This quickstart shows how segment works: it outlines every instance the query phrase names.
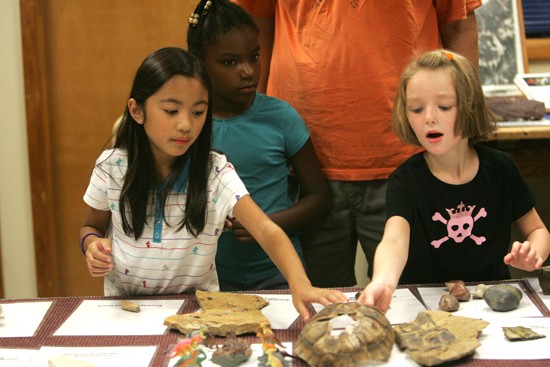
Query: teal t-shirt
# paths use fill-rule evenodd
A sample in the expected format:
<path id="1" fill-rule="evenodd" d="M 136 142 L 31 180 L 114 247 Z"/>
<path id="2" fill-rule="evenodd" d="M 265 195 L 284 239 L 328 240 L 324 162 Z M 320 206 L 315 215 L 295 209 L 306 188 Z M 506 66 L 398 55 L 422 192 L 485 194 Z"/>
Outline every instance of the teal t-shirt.
<path id="1" fill-rule="evenodd" d="M 241 115 L 225 119 L 213 118 L 213 148 L 226 154 L 228 161 L 232 163 L 253 199 L 265 213 L 272 213 L 285 209 L 294 204 L 288 195 L 288 178 L 290 170 L 289 158 L 296 154 L 303 146 L 309 138 L 309 133 L 303 120 L 292 106 L 286 102 L 263 94 L 257 93 L 251 108 Z M 231 230 L 222 234 L 219 241 L 216 263 L 219 279 L 246 284 L 264 280 L 277 274 L 279 271 L 257 242 L 239 242 Z M 290 237 L 299 255 L 302 256 L 302 248 L 296 235 Z"/>

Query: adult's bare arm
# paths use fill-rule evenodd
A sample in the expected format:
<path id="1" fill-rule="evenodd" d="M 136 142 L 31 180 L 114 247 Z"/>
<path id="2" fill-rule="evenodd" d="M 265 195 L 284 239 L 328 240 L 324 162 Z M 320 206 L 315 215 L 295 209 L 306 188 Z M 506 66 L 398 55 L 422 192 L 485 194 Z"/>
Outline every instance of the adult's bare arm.
<path id="1" fill-rule="evenodd" d="M 445 24 L 440 24 L 439 29 L 443 46 L 444 48 L 460 54 L 468 59 L 474 66 L 477 70 L 479 66 L 478 28 L 474 11 L 467 14 L 467 19 L 460 20 Z"/>
<path id="2" fill-rule="evenodd" d="M 259 39 L 260 43 L 260 61 L 261 71 L 259 83 L 257 88 L 259 92 L 265 93 L 267 89 L 267 84 L 269 76 L 272 52 L 273 48 L 275 27 L 274 26 L 275 22 L 273 18 L 263 18 L 253 17 L 254 20 L 260 29 Z"/>

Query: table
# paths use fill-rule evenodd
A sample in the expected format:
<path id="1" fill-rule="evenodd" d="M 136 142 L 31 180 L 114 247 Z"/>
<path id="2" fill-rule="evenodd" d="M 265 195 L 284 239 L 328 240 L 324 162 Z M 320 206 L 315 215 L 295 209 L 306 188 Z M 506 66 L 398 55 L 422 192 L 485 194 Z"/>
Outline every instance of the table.
<path id="1" fill-rule="evenodd" d="M 550 138 L 550 126 L 546 125 L 538 125 L 526 123 L 524 124 L 518 123 L 517 125 L 507 126 L 498 126 L 495 132 L 490 135 L 489 140 L 513 140 L 536 139 L 546 139 Z"/>
<path id="2" fill-rule="evenodd" d="M 42 346 L 86 346 L 90 347 L 107 346 L 157 346 L 157 350 L 149 366 L 156 367 L 166 366 L 168 362 L 167 354 L 171 348 L 183 335 L 176 330 L 168 330 L 161 335 L 147 335 L 93 336 L 59 336 L 53 335 L 56 331 L 80 305 L 85 300 L 119 300 L 115 297 L 53 297 L 55 298 L 19 299 L 0 300 L 0 304 L 27 302 L 52 301 L 52 305 L 42 321 L 35 334 L 31 337 L 6 337 L 0 338 L 0 348 L 27 349 L 38 349 Z M 550 360 L 493 360 L 467 359 L 456 362 L 446 364 L 446 366 L 481 366 L 540 367 L 544 365 L 550 366 Z M 196 311 L 199 307 L 193 294 L 179 294 L 181 295 L 141 297 L 135 299 L 145 300 L 149 298 L 157 300 L 185 300 L 178 313 L 188 313 Z M 550 311 L 526 280 L 517 280 L 518 284 L 540 311 L 544 317 L 550 317 Z M 295 341 L 304 325 L 302 319 L 298 318 L 287 330 L 274 330 L 275 334 L 282 342 Z M 408 288 L 420 301 L 421 297 L 418 289 L 427 286 L 443 286 L 441 285 L 411 285 L 398 288 Z M 259 291 L 253 293 L 272 294 L 289 294 L 288 290 L 280 291 Z M 253 344 L 259 340 L 254 336 L 240 336 Z M 356 292 L 363 289 L 351 288 L 341 288 L 345 292 Z M 295 361 L 294 366 L 307 366 L 302 361 Z"/>

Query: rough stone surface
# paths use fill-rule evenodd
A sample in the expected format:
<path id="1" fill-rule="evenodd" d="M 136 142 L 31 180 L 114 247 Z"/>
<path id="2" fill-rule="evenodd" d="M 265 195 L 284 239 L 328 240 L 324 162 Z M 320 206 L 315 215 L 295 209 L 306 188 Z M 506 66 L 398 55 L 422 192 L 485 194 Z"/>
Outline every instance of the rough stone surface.
<path id="1" fill-rule="evenodd" d="M 416 362 L 425 366 L 434 366 L 445 362 L 457 360 L 466 356 L 471 355 L 480 344 L 478 337 L 482 330 L 489 324 L 485 321 L 459 316 L 454 316 L 447 312 L 441 311 L 421 311 L 414 322 L 397 325 L 394 329 L 398 345 Z"/>
<path id="2" fill-rule="evenodd" d="M 251 333 L 255 333 L 262 323 L 269 323 L 269 321 L 259 310 L 269 304 L 269 301 L 259 296 L 236 293 L 203 291 L 197 290 L 195 295 L 202 310 L 191 314 L 178 314 L 167 317 L 164 321 L 164 325 L 177 330 L 185 334 L 200 330 L 200 326 L 207 326 L 209 334 L 220 336 L 225 336 L 230 333 L 237 335 Z"/>
<path id="3" fill-rule="evenodd" d="M 545 104 L 543 102 L 514 97 L 491 97 L 486 100 L 488 108 L 495 113 L 497 120 L 502 121 L 529 120 L 540 120 L 545 116 L 546 112 Z"/>
<path id="4" fill-rule="evenodd" d="M 533 340 L 534 339 L 544 338 L 547 336 L 535 332 L 531 329 L 526 327 L 520 326 L 514 327 L 502 327 L 502 328 L 507 339 L 511 341 Z"/>
<path id="5" fill-rule="evenodd" d="M 164 325 L 173 329 L 176 329 L 185 334 L 200 330 L 200 326 L 206 326 L 209 334 L 219 336 L 225 336 L 230 333 L 234 333 L 236 335 L 240 335 L 248 333 L 255 333 L 262 323 L 270 321 L 258 310 L 245 310 L 241 311 L 229 310 L 209 310 L 188 314 L 181 314 L 169 316 L 164 321 Z"/>

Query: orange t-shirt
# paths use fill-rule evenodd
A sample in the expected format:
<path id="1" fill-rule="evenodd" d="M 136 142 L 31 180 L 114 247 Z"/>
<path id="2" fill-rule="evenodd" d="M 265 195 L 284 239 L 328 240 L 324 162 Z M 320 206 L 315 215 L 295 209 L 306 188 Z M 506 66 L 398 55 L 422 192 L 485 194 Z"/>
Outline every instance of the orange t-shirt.
<path id="1" fill-rule="evenodd" d="M 467 14 L 481 5 L 481 0 L 385 0 L 381 1 L 355 0 L 313 0 L 307 1 L 285 0 L 233 0 L 255 17 L 275 19 L 275 34 L 267 93 L 291 103 L 306 121 L 314 147 L 324 172 L 329 179 L 351 181 L 384 179 L 407 158 L 418 151 L 418 147 L 405 145 L 391 131 L 391 109 L 402 70 L 414 57 L 425 51 L 441 47 L 437 21 L 445 23 L 466 18 Z"/>

